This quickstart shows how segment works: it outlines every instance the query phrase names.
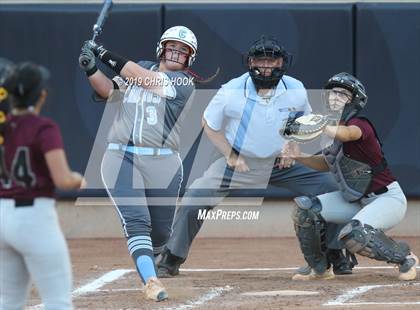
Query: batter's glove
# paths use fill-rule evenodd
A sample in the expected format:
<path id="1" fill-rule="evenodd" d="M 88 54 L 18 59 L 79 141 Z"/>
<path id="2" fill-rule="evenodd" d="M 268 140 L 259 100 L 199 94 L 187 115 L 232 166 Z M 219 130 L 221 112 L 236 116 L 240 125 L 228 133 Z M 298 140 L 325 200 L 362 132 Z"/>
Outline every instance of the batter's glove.
<path id="1" fill-rule="evenodd" d="M 90 41 L 86 41 L 81 50 L 81 52 L 79 56 L 79 64 L 80 66 L 86 73 L 89 76 L 95 73 L 97 70 L 95 55 L 88 43 Z"/>
<path id="2" fill-rule="evenodd" d="M 100 59 L 102 59 L 102 57 L 107 51 L 103 46 L 98 44 L 94 41 L 92 40 L 88 40 L 90 41 L 85 41 L 84 45 L 83 45 L 82 49 L 85 48 L 91 50 L 94 54 L 94 55 Z"/>
<path id="3" fill-rule="evenodd" d="M 327 116 L 316 114 L 310 114 L 302 116 L 295 118 L 289 118 L 286 124 L 284 129 L 280 132 L 286 139 L 294 141 L 300 143 L 306 143 L 311 141 L 315 139 L 321 135 L 325 128 L 329 123 L 329 117 Z"/>

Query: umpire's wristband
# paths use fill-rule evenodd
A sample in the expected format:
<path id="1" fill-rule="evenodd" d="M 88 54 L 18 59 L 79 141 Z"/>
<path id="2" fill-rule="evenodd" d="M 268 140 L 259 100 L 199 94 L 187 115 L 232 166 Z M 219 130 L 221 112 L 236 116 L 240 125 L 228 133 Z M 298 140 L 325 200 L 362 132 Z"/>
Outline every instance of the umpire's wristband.
<path id="1" fill-rule="evenodd" d="M 99 53 L 98 57 L 100 60 L 118 74 L 120 74 L 120 73 L 122 69 L 129 60 L 123 57 L 104 49 Z"/>

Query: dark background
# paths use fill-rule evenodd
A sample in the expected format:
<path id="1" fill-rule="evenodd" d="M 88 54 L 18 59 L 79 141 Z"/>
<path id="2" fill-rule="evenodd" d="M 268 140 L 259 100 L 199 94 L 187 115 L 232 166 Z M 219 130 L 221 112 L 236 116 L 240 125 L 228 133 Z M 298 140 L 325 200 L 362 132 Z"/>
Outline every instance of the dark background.
<path id="1" fill-rule="evenodd" d="M 250 5 L 228 4 L 155 4 L 131 4 L 115 5 L 99 41 L 112 50 L 133 60 L 146 59 L 155 60 L 156 42 L 166 28 L 176 25 L 184 25 L 192 29 L 198 38 L 199 50 L 193 70 L 204 76 L 211 76 L 218 67 L 222 68 L 219 76 L 209 84 L 201 87 L 217 89 L 222 84 L 246 71 L 242 63 L 242 56 L 261 34 L 275 35 L 294 56 L 293 65 L 288 74 L 302 80 L 307 88 L 322 88 L 324 82 L 333 74 L 344 71 L 355 74 L 366 85 L 369 97 L 366 114 L 375 124 L 384 144 L 388 162 L 408 196 L 420 198 L 420 4 L 370 4 L 254 4 Z M 43 113 L 55 119 L 61 127 L 70 164 L 73 169 L 84 172 L 88 161 L 105 106 L 91 101 L 91 91 L 85 76 L 78 66 L 78 54 L 84 41 L 91 38 L 91 29 L 100 9 L 100 5 L 63 5 L 0 5 L 0 56 L 16 61 L 31 60 L 47 66 L 52 71 L 51 95 Z M 199 129 L 201 114 L 207 104 L 206 100 L 194 103 L 189 125 Z M 290 193 L 277 189 L 270 189 L 261 193 L 266 196 L 289 197 Z M 183 147 L 187 175 L 194 154 Z M 255 192 L 245 192 L 244 195 L 255 195 Z"/>

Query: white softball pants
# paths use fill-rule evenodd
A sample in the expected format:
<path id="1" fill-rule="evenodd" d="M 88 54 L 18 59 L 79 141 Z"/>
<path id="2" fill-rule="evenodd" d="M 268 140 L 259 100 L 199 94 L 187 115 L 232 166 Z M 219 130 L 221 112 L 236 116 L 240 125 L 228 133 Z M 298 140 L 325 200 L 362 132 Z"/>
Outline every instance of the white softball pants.
<path id="1" fill-rule="evenodd" d="M 55 200 L 48 198 L 36 198 L 32 207 L 16 207 L 13 199 L 0 199 L 0 310 L 21 310 L 25 305 L 32 278 L 36 286 L 46 310 L 66 310 L 73 309 L 71 300 L 72 282 L 71 266 L 68 249 L 60 227 L 55 207 Z"/>

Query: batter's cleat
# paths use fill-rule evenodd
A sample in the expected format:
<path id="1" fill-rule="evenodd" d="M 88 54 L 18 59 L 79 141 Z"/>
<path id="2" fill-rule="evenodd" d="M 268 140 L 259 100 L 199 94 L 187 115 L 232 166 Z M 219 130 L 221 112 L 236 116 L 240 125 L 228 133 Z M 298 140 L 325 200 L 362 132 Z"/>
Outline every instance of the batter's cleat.
<path id="1" fill-rule="evenodd" d="M 155 277 L 150 277 L 146 284 L 144 291 L 147 299 L 150 299 L 156 301 L 162 301 L 167 299 L 168 298 L 168 294 L 162 283 Z"/>
<path id="2" fill-rule="evenodd" d="M 299 281 L 324 280 L 327 280 L 334 279 L 335 276 L 332 268 L 327 269 L 324 273 L 320 274 L 316 273 L 312 268 L 308 267 L 309 268 L 302 268 L 298 269 L 303 273 L 297 273 L 293 275 L 292 280 Z"/>
<path id="3" fill-rule="evenodd" d="M 161 253 L 157 263 L 158 271 L 158 277 L 161 278 L 168 278 L 173 277 L 179 275 L 179 270 L 180 266 L 185 260 L 179 257 L 172 255 L 168 249 L 165 250 L 165 251 Z"/>
<path id="4" fill-rule="evenodd" d="M 406 258 L 403 264 L 399 265 L 399 272 L 398 279 L 404 281 L 416 280 L 417 268 L 416 268 L 419 262 L 418 258 L 415 254 L 411 252 Z"/>

